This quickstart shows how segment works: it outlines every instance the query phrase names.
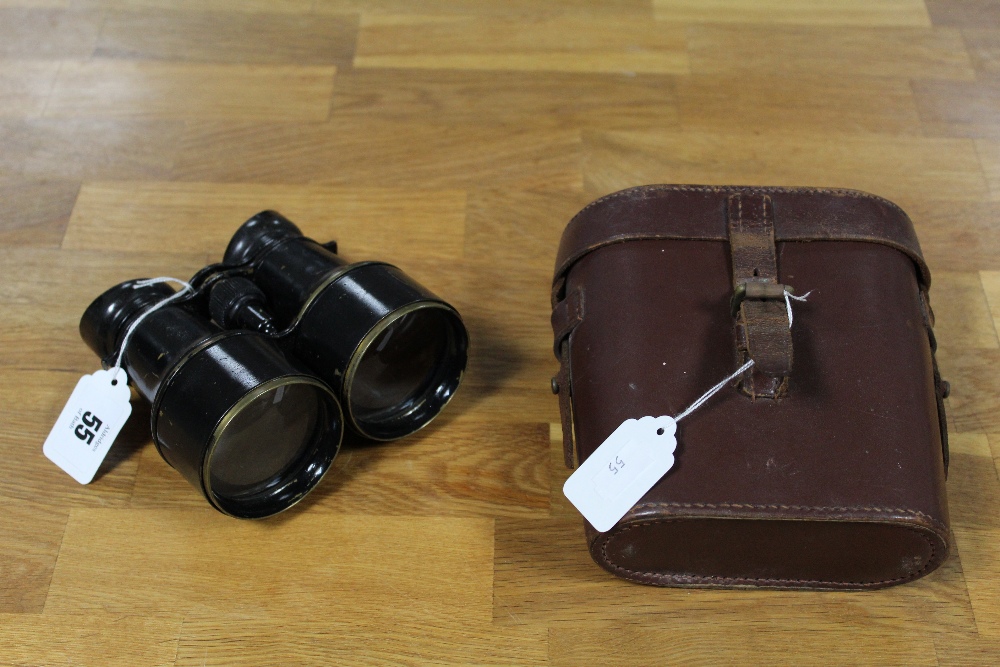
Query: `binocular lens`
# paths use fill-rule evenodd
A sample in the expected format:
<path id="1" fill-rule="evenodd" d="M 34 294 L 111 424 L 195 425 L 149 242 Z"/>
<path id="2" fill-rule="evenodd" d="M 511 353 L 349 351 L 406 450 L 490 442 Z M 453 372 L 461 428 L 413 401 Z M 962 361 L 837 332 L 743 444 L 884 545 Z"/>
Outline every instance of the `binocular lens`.
<path id="1" fill-rule="evenodd" d="M 307 383 L 284 383 L 255 392 L 243 400 L 206 454 L 206 489 L 227 513 L 244 516 L 263 500 L 272 503 L 295 494 L 296 480 L 310 478 L 322 453 L 331 417 L 326 407 L 327 400 L 317 386 Z"/>
<path id="2" fill-rule="evenodd" d="M 354 421 L 362 431 L 378 439 L 394 439 L 413 431 L 413 424 L 427 424 L 448 401 L 458 386 L 464 365 L 463 332 L 456 330 L 456 321 L 450 311 L 433 307 L 423 307 L 405 313 L 386 324 L 360 354 L 354 369 L 349 369 L 346 384 L 349 410 Z"/>

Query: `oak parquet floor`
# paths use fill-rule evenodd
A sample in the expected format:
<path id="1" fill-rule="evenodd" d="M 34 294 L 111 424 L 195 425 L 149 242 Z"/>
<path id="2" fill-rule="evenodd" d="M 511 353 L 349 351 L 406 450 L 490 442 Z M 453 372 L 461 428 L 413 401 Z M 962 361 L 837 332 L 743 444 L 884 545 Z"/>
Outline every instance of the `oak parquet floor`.
<path id="1" fill-rule="evenodd" d="M 613 0 L 514 0 L 0 0 L 0 466 L 0 665 L 158 665 L 477 664 L 516 665 L 775 664 L 1000 665 L 1000 68 L 1000 0 Z M 580 519 L 559 492 L 564 479 L 557 405 L 548 388 L 553 371 L 548 300 L 552 264 L 562 226 L 587 202 L 612 190 L 650 182 L 815 185 L 860 188 L 895 199 L 913 218 L 932 272 L 941 370 L 954 389 L 948 405 L 953 457 L 948 485 L 956 552 L 938 572 L 906 586 L 868 593 L 660 590 L 618 581 L 590 562 Z M 149 439 L 147 407 L 140 403 L 93 484 L 81 487 L 43 458 L 40 445 L 79 375 L 98 367 L 76 332 L 80 312 L 106 286 L 140 275 L 187 275 L 219 257 L 234 228 L 263 207 L 280 209 L 318 239 L 336 238 L 345 257 L 393 261 L 456 305 L 470 326 L 473 353 L 465 384 L 446 414 L 416 437 L 391 445 L 348 444 L 325 483 L 299 507 L 271 521 L 238 523 L 216 513 L 158 456 Z"/>

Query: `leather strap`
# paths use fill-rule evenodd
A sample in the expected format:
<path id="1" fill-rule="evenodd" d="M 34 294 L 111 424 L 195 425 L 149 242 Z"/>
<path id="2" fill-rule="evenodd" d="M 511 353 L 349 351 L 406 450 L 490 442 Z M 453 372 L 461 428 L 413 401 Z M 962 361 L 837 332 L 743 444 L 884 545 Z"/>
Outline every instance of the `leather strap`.
<path id="1" fill-rule="evenodd" d="M 575 466 L 575 451 L 573 435 L 573 421 L 569 343 L 568 339 L 563 342 L 559 352 L 560 368 L 558 373 L 553 380 L 553 389 L 558 395 L 562 430 L 564 457 L 565 466 L 572 470 Z"/>
<path id="2" fill-rule="evenodd" d="M 742 364 L 752 358 L 756 364 L 743 376 L 739 388 L 752 398 L 778 399 L 786 393 L 792 366 L 792 344 L 784 295 L 784 286 L 778 282 L 772 199 L 766 194 L 745 192 L 729 195 L 727 208 L 729 241 L 732 261 L 732 273 L 734 292 L 742 295 L 737 315 L 736 332 L 736 345 Z"/>
<path id="3" fill-rule="evenodd" d="M 578 288 L 567 293 L 562 300 L 558 300 L 558 291 L 553 293 L 554 303 L 551 319 L 554 336 L 554 353 L 560 363 L 559 373 L 552 379 L 552 390 L 558 395 L 562 426 L 564 457 L 566 467 L 571 469 L 575 467 L 575 452 L 573 436 L 572 397 L 569 345 L 570 334 L 583 319 L 584 311 L 583 291 Z"/>

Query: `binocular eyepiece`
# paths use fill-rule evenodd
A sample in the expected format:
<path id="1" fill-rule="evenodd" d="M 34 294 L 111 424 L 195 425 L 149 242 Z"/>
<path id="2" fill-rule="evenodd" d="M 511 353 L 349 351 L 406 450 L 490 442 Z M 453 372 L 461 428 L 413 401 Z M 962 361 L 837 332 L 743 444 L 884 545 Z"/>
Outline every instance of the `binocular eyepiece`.
<path id="1" fill-rule="evenodd" d="M 394 266 L 380 262 L 348 263 L 337 254 L 335 243 L 321 244 L 302 235 L 297 226 L 276 212 L 266 210 L 244 223 L 230 241 L 222 263 L 205 267 L 190 280 L 192 291 L 181 296 L 165 284 L 131 280 L 107 290 L 87 308 L 79 324 L 82 338 L 108 368 L 121 352 L 122 364 L 135 388 L 152 404 L 151 429 L 156 448 L 217 510 L 241 518 L 263 518 L 287 509 L 311 491 L 329 469 L 339 449 L 345 427 L 370 440 L 395 440 L 425 427 L 453 397 L 467 362 L 468 334 L 456 310 Z"/>

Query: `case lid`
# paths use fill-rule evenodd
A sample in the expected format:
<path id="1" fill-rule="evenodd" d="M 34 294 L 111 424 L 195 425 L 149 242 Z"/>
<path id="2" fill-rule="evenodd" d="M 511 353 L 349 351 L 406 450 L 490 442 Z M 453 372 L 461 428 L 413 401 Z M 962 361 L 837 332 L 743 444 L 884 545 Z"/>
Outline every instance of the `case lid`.
<path id="1" fill-rule="evenodd" d="M 642 239 L 728 240 L 726 207 L 729 195 L 745 193 L 767 194 L 773 202 L 775 242 L 860 241 L 887 245 L 907 254 L 916 265 L 921 285 L 925 290 L 930 284 L 930 274 L 923 257 L 912 223 L 904 211 L 886 199 L 857 190 L 742 186 L 648 185 L 621 190 L 596 200 L 580 211 L 570 222 L 564 231 L 557 256 L 554 283 L 556 293 L 569 268 L 587 253 L 607 245 Z"/>

